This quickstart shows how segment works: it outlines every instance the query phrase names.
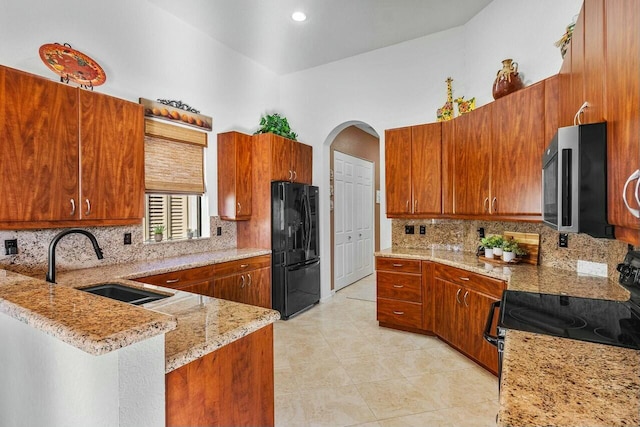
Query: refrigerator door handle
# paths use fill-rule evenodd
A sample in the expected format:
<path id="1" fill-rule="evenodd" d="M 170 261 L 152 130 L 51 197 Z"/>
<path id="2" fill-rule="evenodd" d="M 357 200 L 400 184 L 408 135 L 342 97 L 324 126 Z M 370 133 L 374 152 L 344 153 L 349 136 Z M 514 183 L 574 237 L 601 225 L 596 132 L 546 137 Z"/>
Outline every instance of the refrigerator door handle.
<path id="1" fill-rule="evenodd" d="M 317 260 L 307 263 L 305 263 L 297 264 L 293 266 L 289 266 L 288 265 L 287 270 L 291 271 L 295 271 L 307 268 L 313 266 L 314 266 L 320 263 L 320 259 L 315 259 Z"/>

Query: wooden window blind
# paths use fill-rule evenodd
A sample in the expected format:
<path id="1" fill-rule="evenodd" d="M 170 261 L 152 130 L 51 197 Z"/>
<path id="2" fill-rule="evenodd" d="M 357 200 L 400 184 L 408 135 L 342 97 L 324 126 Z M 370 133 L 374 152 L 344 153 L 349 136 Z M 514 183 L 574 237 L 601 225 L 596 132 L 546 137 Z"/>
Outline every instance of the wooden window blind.
<path id="1" fill-rule="evenodd" d="M 147 193 L 200 194 L 205 193 L 204 174 L 204 149 L 207 145 L 207 133 L 145 119 L 145 188 Z"/>

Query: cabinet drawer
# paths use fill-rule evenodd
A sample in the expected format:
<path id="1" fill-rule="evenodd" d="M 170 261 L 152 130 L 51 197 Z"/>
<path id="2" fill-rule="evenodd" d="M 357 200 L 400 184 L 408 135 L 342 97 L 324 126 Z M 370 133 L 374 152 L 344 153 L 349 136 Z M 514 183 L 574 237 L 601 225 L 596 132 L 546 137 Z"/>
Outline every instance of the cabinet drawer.
<path id="1" fill-rule="evenodd" d="M 506 286 L 505 282 L 500 280 L 491 278 L 464 270 L 440 264 L 435 265 L 434 277 L 442 279 L 497 298 L 501 298 L 502 293 Z"/>
<path id="2" fill-rule="evenodd" d="M 208 280 L 213 277 L 213 266 L 203 266 L 205 267 L 200 267 L 182 270 L 139 278 L 134 280 L 145 283 L 177 289 L 179 289 L 192 282 Z"/>
<path id="3" fill-rule="evenodd" d="M 266 267 L 271 267 L 271 255 L 262 255 L 264 256 L 252 257 L 213 265 L 215 277 L 223 277 L 229 275 L 248 271 Z"/>
<path id="4" fill-rule="evenodd" d="M 415 328 L 422 328 L 422 304 L 381 298 L 377 298 L 377 320 L 382 323 Z"/>
<path id="5" fill-rule="evenodd" d="M 421 260 L 416 260 L 396 258 L 376 257 L 376 270 L 392 271 L 397 272 L 414 273 L 421 274 Z"/>
<path id="6" fill-rule="evenodd" d="M 377 293 L 378 297 L 385 298 L 409 301 L 418 303 L 422 303 L 421 280 L 421 275 L 417 275 L 398 273 L 394 273 L 379 271 L 377 273 Z"/>

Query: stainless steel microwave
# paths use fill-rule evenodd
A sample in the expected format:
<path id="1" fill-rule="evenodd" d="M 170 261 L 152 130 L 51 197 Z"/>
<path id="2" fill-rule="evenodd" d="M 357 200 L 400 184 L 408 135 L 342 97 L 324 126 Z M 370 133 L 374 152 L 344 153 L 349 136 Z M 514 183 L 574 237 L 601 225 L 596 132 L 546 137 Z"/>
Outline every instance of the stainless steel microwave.
<path id="1" fill-rule="evenodd" d="M 544 151 L 542 159 L 542 193 L 543 223 L 560 232 L 579 232 L 602 238 L 614 238 L 614 228 L 607 221 L 607 197 L 606 122 L 572 126 L 559 128 L 548 147 Z"/>

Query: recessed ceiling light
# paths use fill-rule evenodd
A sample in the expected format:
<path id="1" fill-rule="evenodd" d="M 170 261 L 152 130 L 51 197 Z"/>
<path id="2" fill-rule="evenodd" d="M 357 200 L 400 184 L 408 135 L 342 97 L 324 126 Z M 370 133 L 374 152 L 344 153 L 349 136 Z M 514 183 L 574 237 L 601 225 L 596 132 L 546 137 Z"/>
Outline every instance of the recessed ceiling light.
<path id="1" fill-rule="evenodd" d="M 294 21 L 301 22 L 306 20 L 306 14 L 300 11 L 295 11 L 291 16 L 291 17 Z"/>

